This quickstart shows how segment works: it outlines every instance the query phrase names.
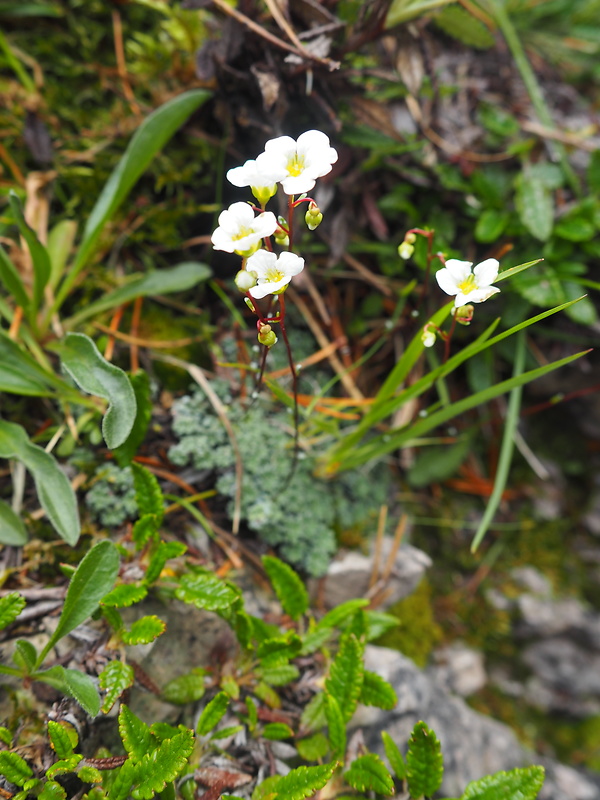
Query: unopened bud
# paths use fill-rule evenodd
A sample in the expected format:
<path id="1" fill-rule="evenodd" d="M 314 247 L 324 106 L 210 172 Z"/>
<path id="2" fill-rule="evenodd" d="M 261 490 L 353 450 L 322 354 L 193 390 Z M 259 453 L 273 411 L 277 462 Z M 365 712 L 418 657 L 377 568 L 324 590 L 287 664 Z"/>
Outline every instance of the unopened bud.
<path id="1" fill-rule="evenodd" d="M 305 215 L 305 221 L 308 227 L 311 231 L 316 229 L 319 226 L 323 219 L 323 215 L 318 206 L 315 202 L 311 200 L 309 204 L 308 209 Z"/>
<path id="2" fill-rule="evenodd" d="M 425 327 L 421 335 L 421 340 L 424 346 L 428 348 L 434 346 L 436 342 L 436 333 L 427 327 Z"/>
<path id="3" fill-rule="evenodd" d="M 413 255 L 415 249 L 413 244 L 405 240 L 399 245 L 398 250 L 399 255 L 402 259 L 407 260 Z"/>
<path id="4" fill-rule="evenodd" d="M 270 325 L 266 324 L 261 326 L 258 332 L 258 336 L 257 336 L 259 343 L 269 348 L 273 346 L 277 341 L 277 337 L 275 333 L 272 329 Z"/>
<path id="5" fill-rule="evenodd" d="M 415 233 L 410 231 L 406 233 L 404 241 L 410 244 L 414 244 L 416 241 L 417 237 Z"/>
<path id="6" fill-rule="evenodd" d="M 455 318 L 457 323 L 464 325 L 469 325 L 473 318 L 474 311 L 474 307 L 471 303 L 454 309 L 451 311 Z"/>
<path id="7" fill-rule="evenodd" d="M 280 215 L 277 219 L 279 227 L 274 231 L 274 237 L 276 244 L 282 247 L 286 247 L 289 246 L 288 224 L 286 218 Z"/>
<path id="8" fill-rule="evenodd" d="M 252 193 L 262 207 L 266 205 L 269 199 L 276 194 L 277 190 L 277 184 L 273 184 L 272 186 L 260 186 L 256 187 L 252 186 L 251 189 Z"/>
<path id="9" fill-rule="evenodd" d="M 235 284 L 239 291 L 245 294 L 249 291 L 249 289 L 255 286 L 257 282 L 256 274 L 247 270 L 240 270 L 236 275 L 234 280 Z"/>

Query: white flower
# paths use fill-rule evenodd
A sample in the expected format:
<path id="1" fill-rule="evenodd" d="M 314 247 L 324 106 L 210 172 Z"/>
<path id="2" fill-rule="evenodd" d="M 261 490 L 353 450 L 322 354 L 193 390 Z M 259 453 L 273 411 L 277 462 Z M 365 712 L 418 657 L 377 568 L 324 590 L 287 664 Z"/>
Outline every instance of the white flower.
<path id="1" fill-rule="evenodd" d="M 297 141 L 288 136 L 283 136 L 267 141 L 265 148 L 265 153 L 260 155 L 257 161 L 267 156 L 273 169 L 280 169 L 284 170 L 284 176 L 280 179 L 285 193 L 289 195 L 294 195 L 309 191 L 314 187 L 316 179 L 329 173 L 338 158 L 336 150 L 330 146 L 329 139 L 324 133 L 316 130 L 310 130 L 300 135 Z"/>
<path id="2" fill-rule="evenodd" d="M 283 166 L 273 165 L 266 153 L 262 153 L 256 160 L 248 160 L 241 166 L 230 169 L 227 173 L 227 179 L 235 186 L 240 188 L 250 186 L 253 194 L 261 204 L 265 204 L 277 191 L 277 182 L 283 179 L 287 173 Z"/>
<path id="3" fill-rule="evenodd" d="M 219 227 L 213 232 L 211 239 L 214 249 L 246 255 L 255 251 L 263 238 L 272 235 L 278 226 L 277 220 L 273 212 L 264 212 L 256 216 L 250 205 L 242 202 L 238 202 L 231 205 L 218 216 Z"/>
<path id="4" fill-rule="evenodd" d="M 256 274 L 257 285 L 250 288 L 249 293 L 252 297 L 259 299 L 271 294 L 278 294 L 285 290 L 292 278 L 304 269 L 304 259 L 288 251 L 282 252 L 279 256 L 271 251 L 259 250 L 247 259 L 246 268 L 249 272 Z"/>
<path id="5" fill-rule="evenodd" d="M 455 304 L 456 308 L 472 303 L 479 303 L 484 301 L 501 290 L 491 284 L 498 277 L 499 263 L 496 259 L 490 258 L 480 263 L 471 271 L 472 262 L 463 261 L 456 259 L 449 259 L 446 263 L 444 268 L 436 272 L 436 280 L 443 291 L 450 295 L 455 295 Z"/>

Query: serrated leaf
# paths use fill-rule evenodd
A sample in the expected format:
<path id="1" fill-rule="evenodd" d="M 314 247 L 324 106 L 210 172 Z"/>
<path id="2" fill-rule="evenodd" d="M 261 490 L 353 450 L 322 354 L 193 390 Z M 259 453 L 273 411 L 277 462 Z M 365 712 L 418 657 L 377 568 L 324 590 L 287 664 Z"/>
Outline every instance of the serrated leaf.
<path id="1" fill-rule="evenodd" d="M 65 636 L 95 612 L 101 599 L 111 590 L 118 573 L 120 561 L 117 549 L 110 540 L 102 540 L 92 547 L 81 561 L 69 584 L 62 612 L 57 627 L 38 660 L 38 664 L 42 663 L 46 655 L 59 640 Z"/>
<path id="2" fill-rule="evenodd" d="M 294 732 L 290 726 L 281 722 L 274 722 L 272 723 L 268 723 L 263 726 L 261 734 L 264 739 L 277 741 L 292 738 L 294 737 Z"/>
<path id="3" fill-rule="evenodd" d="M 238 700 L 240 695 L 240 688 L 239 684 L 234 675 L 229 675 L 225 674 L 221 679 L 220 684 L 221 689 L 233 700 Z"/>
<path id="4" fill-rule="evenodd" d="M 130 795 L 131 789 L 134 783 L 137 765 L 133 760 L 128 759 L 117 772 L 111 784 L 109 792 L 109 800 L 126 800 Z"/>
<path id="5" fill-rule="evenodd" d="M 72 755 L 74 747 L 77 745 L 77 735 L 73 728 L 67 723 L 63 724 L 49 719 L 47 726 L 48 734 L 51 746 L 60 760 Z M 73 741 L 73 734 L 75 734 L 75 741 Z"/>
<path id="6" fill-rule="evenodd" d="M 410 793 L 413 797 L 430 796 L 436 792 L 442 783 L 443 773 L 443 760 L 440 743 L 435 734 L 424 722 L 420 721 L 414 727 L 409 740 L 406 758 L 406 777 Z"/>
<path id="7" fill-rule="evenodd" d="M 163 741 L 167 739 L 171 739 L 185 729 L 183 726 L 176 727 L 165 722 L 155 722 L 150 726 L 150 730 L 154 737 L 159 741 Z"/>
<path id="8" fill-rule="evenodd" d="M 73 754 L 57 761 L 48 768 L 46 772 L 46 776 L 51 779 L 55 777 L 56 775 L 67 774 L 75 771 L 79 763 L 84 757 L 80 754 Z"/>
<path id="9" fill-rule="evenodd" d="M 143 758 L 150 748 L 152 737 L 149 727 L 141 720 L 124 704 L 122 704 L 119 713 L 118 723 L 119 731 L 124 747 L 129 757 L 134 763 L 138 763 Z"/>
<path id="10" fill-rule="evenodd" d="M 323 733 L 319 732 L 312 736 L 299 740 L 295 743 L 299 754 L 305 761 L 316 761 L 322 759 L 327 753 L 329 749 L 329 742 L 327 737 Z"/>
<path id="11" fill-rule="evenodd" d="M 293 620 L 298 620 L 307 610 L 309 601 L 307 591 L 300 577 L 290 566 L 279 559 L 272 556 L 263 556 L 262 563 L 285 613 L 289 615 Z"/>
<path id="12" fill-rule="evenodd" d="M 64 789 L 62 785 L 55 781 L 51 780 L 47 780 L 38 796 L 38 800 L 65 800 L 67 796 L 66 790 Z"/>
<path id="13" fill-rule="evenodd" d="M 94 717 L 100 712 L 100 699 L 95 685 L 89 675 L 74 669 L 68 669 L 57 665 L 45 670 L 36 672 L 31 677 L 36 680 L 46 683 L 65 694 L 75 699 L 90 716 Z"/>
<path id="14" fill-rule="evenodd" d="M 12 736 L 10 730 L 4 726 L 0 726 L 0 741 L 6 745 L 10 746 L 12 742 Z"/>
<path id="15" fill-rule="evenodd" d="M 147 514 L 135 521 L 132 531 L 132 538 L 135 543 L 137 550 L 141 550 L 147 543 L 157 535 L 160 525 L 159 521 L 155 515 L 151 514 Z"/>
<path id="16" fill-rule="evenodd" d="M 325 705 L 326 701 L 324 692 L 320 692 L 315 695 L 304 708 L 301 715 L 301 724 L 303 728 L 309 731 L 315 731 L 322 727 L 326 724 L 326 718 Z"/>
<path id="17" fill-rule="evenodd" d="M 346 748 L 346 725 L 344 716 L 335 697 L 330 694 L 325 694 L 325 716 L 327 721 L 329 741 L 331 746 L 332 754 L 335 759 L 343 760 Z"/>
<path id="18" fill-rule="evenodd" d="M 134 461 L 131 466 L 134 482 L 135 494 L 140 516 L 149 515 L 154 515 L 161 524 L 164 514 L 164 499 L 163 494 L 157 479 L 149 469 Z"/>
<path id="19" fill-rule="evenodd" d="M 258 699 L 262 700 L 265 704 L 271 708 L 281 708 L 281 699 L 274 689 L 263 681 L 261 681 L 254 687 L 254 694 Z"/>
<path id="20" fill-rule="evenodd" d="M 187 549 L 186 545 L 180 542 L 174 541 L 169 542 L 161 542 L 152 554 L 150 561 L 146 570 L 145 581 L 147 584 L 151 584 L 159 578 L 164 567 L 167 561 L 173 558 L 177 558 L 185 553 Z"/>
<path id="21" fill-rule="evenodd" d="M 398 747 L 389 734 L 385 731 L 381 733 L 386 756 L 394 773 L 399 780 L 404 780 L 406 776 L 406 766 L 402 755 Z"/>
<path id="22" fill-rule="evenodd" d="M 356 598 L 345 602 L 337 606 L 324 615 L 317 624 L 317 628 L 321 628 L 334 629 L 339 627 L 347 618 L 352 616 L 358 611 L 369 605 L 369 601 L 365 598 Z"/>
<path id="23" fill-rule="evenodd" d="M 204 679 L 206 671 L 201 668 L 196 668 L 189 673 L 178 677 L 168 682 L 164 688 L 162 694 L 163 699 L 171 703 L 178 705 L 182 705 L 195 702 L 201 699 L 205 693 L 206 689 Z"/>
<path id="24" fill-rule="evenodd" d="M 302 635 L 302 645 L 301 654 L 306 655 L 311 654 L 322 647 L 332 638 L 335 632 L 333 628 L 323 627 L 318 627 L 314 626 Z"/>
<path id="25" fill-rule="evenodd" d="M 364 669 L 362 660 L 363 648 L 355 636 L 351 634 L 342 638 L 338 652 L 330 668 L 330 673 L 325 683 L 327 691 L 334 696 L 339 705 L 345 720 L 349 721 L 354 713 L 360 696 L 363 680 Z"/>
<path id="26" fill-rule="evenodd" d="M 277 796 L 276 788 L 281 780 L 281 776 L 277 775 L 273 775 L 268 777 L 255 787 L 252 794 L 252 800 L 275 800 Z"/>
<path id="27" fill-rule="evenodd" d="M 546 183 L 533 170 L 525 168 L 516 181 L 516 187 L 515 204 L 522 223 L 533 236 L 541 241 L 547 241 L 551 236 L 554 219 L 554 204 L 551 192 Z"/>
<path id="28" fill-rule="evenodd" d="M 183 576 L 175 592 L 175 596 L 184 602 L 193 604 L 198 608 L 213 611 L 221 609 L 227 609 L 239 599 L 236 591 L 216 575 L 207 572 L 205 573 L 189 573 Z"/>
<path id="29" fill-rule="evenodd" d="M 257 674 L 268 684 L 274 686 L 283 686 L 299 678 L 300 673 L 298 668 L 294 665 L 290 664 L 281 664 L 281 665 L 262 667 L 257 670 Z"/>
<path id="30" fill-rule="evenodd" d="M 330 763 L 330 764 L 311 766 L 302 766 L 292 770 L 279 781 L 276 785 L 276 797 L 280 800 L 303 800 L 325 786 L 330 779 L 337 767 L 337 763 Z"/>
<path id="31" fill-rule="evenodd" d="M 11 189 L 9 195 L 9 202 L 20 232 L 28 247 L 33 267 L 32 313 L 36 312 L 42 305 L 45 287 L 50 277 L 51 271 L 50 259 L 46 248 L 39 240 L 35 232 L 26 222 L 18 195 Z"/>
<path id="32" fill-rule="evenodd" d="M 85 783 L 101 783 L 103 779 L 102 774 L 99 770 L 91 766 L 85 765 L 80 767 L 77 771 L 77 775 L 80 780 Z"/>
<path id="33" fill-rule="evenodd" d="M 25 599 L 17 592 L 11 592 L 0 599 L 0 630 L 13 623 L 26 605 Z"/>
<path id="34" fill-rule="evenodd" d="M 153 641 L 161 635 L 166 629 L 166 623 L 154 615 L 147 615 L 134 622 L 129 630 L 122 631 L 122 636 L 123 642 L 127 645 L 147 644 Z"/>
<path id="35" fill-rule="evenodd" d="M 226 692 L 221 691 L 208 703 L 201 713 L 196 729 L 197 735 L 202 736 L 207 735 L 219 722 L 226 712 L 229 704 L 229 697 Z"/>
<path id="36" fill-rule="evenodd" d="M 390 796 L 394 794 L 394 783 L 390 774 L 382 760 L 376 754 L 367 754 L 357 758 L 351 763 L 350 767 L 344 774 L 344 778 L 349 785 L 360 791 L 371 790 L 384 795 Z M 414 795 L 414 797 L 419 797 L 422 795 Z"/>
<path id="37" fill-rule="evenodd" d="M 391 684 L 372 671 L 365 670 L 363 676 L 363 682 L 360 697 L 360 702 L 366 705 L 374 706 L 386 710 L 391 710 L 397 706 L 398 699 L 395 691 Z"/>
<path id="38" fill-rule="evenodd" d="M 130 382 L 134 392 L 136 404 L 136 414 L 132 428 L 126 440 L 113 450 L 113 455 L 118 465 L 123 468 L 131 462 L 145 438 L 152 415 L 152 406 L 150 380 L 146 372 L 140 371 L 130 376 Z"/>
<path id="39" fill-rule="evenodd" d="M 15 546 L 21 546 L 28 541 L 28 537 L 23 520 L 13 511 L 10 505 L 0 499 L 0 544 Z"/>
<path id="40" fill-rule="evenodd" d="M 7 751 L 0 751 L 0 775 L 4 776 L 9 782 L 19 786 L 23 786 L 27 780 L 33 777 L 33 772 L 25 760 L 16 753 Z"/>
<path id="41" fill-rule="evenodd" d="M 80 525 L 76 497 L 68 480 L 60 468 L 54 457 L 30 441 L 25 431 L 20 425 L 0 419 L 0 458 L 17 458 L 33 476 L 39 500 L 53 526 L 64 540 L 72 546 L 76 544 L 80 534 Z"/>
<path id="42" fill-rule="evenodd" d="M 247 708 L 248 714 L 247 724 L 250 731 L 254 730 L 257 724 L 258 720 L 258 713 L 256 704 L 251 696 L 247 696 L 245 699 L 245 703 Z"/>
<path id="43" fill-rule="evenodd" d="M 497 800 L 501 798 L 510 798 L 510 800 L 536 800 L 544 782 L 545 772 L 542 766 L 532 766 L 524 768 L 517 768 L 507 772 L 502 771 L 472 782 L 468 784 L 460 800 Z"/>
<path id="44" fill-rule="evenodd" d="M 106 400 L 109 404 L 102 421 L 102 429 L 104 440 L 109 448 L 113 449 L 124 443 L 130 434 L 135 421 L 137 408 L 135 394 L 129 379 L 124 371 L 104 358 L 92 340 L 83 333 L 68 333 L 63 341 L 56 346 L 63 367 L 82 390 Z"/>
<path id="45" fill-rule="evenodd" d="M 194 736 L 192 731 L 186 729 L 172 738 L 164 740 L 154 751 L 145 755 L 138 764 L 136 770 L 138 784 L 132 793 L 133 800 L 149 800 L 157 793 L 162 791 L 168 782 L 175 780 L 187 764 L 187 760 L 194 747 Z"/>
<path id="46" fill-rule="evenodd" d="M 109 593 L 102 598 L 101 605 L 107 607 L 121 608 L 130 606 L 141 601 L 147 596 L 148 590 L 146 586 L 137 584 L 120 584 L 112 589 Z"/>
<path id="47" fill-rule="evenodd" d="M 116 701 L 123 693 L 128 688 L 134 684 L 135 674 L 132 666 L 119 660 L 113 660 L 106 665 L 99 676 L 99 683 L 105 694 L 102 705 L 102 713 L 108 713 Z"/>
<path id="48" fill-rule="evenodd" d="M 295 657 L 300 653 L 302 646 L 302 641 L 294 631 L 289 631 L 284 635 L 267 639 L 260 643 L 257 649 L 257 656 L 261 660 L 262 666 L 268 669 L 284 665 L 291 659 Z"/>

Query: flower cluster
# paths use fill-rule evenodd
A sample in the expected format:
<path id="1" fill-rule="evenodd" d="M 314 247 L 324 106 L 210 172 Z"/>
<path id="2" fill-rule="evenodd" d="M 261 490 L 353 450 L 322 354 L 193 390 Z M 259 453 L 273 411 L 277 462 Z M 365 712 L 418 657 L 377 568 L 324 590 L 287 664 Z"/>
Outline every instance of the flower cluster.
<path id="1" fill-rule="evenodd" d="M 285 309 L 282 295 L 293 277 L 303 270 L 305 260 L 292 252 L 294 209 L 301 203 L 308 203 L 305 219 L 308 229 L 313 231 L 322 221 L 323 216 L 315 201 L 304 194 L 314 187 L 317 179 L 329 173 L 338 156 L 325 134 L 316 130 L 308 130 L 295 140 L 288 136 L 282 136 L 268 141 L 263 152 L 258 157 L 228 171 L 227 178 L 235 187 L 249 187 L 258 204 L 237 202 L 221 213 L 218 220 L 219 225 L 210 237 L 214 248 L 239 255 L 243 258 L 242 267 L 235 280 L 237 288 L 246 295 L 246 302 L 258 317 L 257 325 L 259 342 L 269 348 L 277 338 L 271 328 L 271 323 L 280 323 L 285 337 L 284 319 Z M 279 183 L 288 198 L 288 218 L 277 217 L 265 208 L 270 199 L 276 194 Z M 251 300 L 259 300 L 272 295 L 268 308 L 279 297 L 278 313 L 264 316 Z M 273 245 L 286 248 L 278 254 Z"/>

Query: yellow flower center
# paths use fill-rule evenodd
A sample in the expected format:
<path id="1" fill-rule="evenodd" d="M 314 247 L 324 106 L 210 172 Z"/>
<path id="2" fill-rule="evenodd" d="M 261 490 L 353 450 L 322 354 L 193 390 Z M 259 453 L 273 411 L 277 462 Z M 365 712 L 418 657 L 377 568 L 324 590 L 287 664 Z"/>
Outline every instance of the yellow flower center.
<path id="1" fill-rule="evenodd" d="M 468 294 L 477 288 L 477 286 L 474 274 L 470 274 L 465 280 L 458 284 L 458 288 L 462 294 Z"/>
<path id="2" fill-rule="evenodd" d="M 233 241 L 237 241 L 242 239 L 254 232 L 249 228 L 241 227 L 237 233 L 232 238 Z"/>
<path id="3" fill-rule="evenodd" d="M 281 280 L 285 277 L 285 274 L 276 268 L 272 268 L 267 271 L 265 275 L 266 279 L 266 282 L 273 283 L 279 282 Z"/>
<path id="4" fill-rule="evenodd" d="M 301 175 L 305 168 L 304 163 L 305 160 L 303 156 L 299 156 L 296 154 L 293 158 L 288 161 L 287 168 L 289 175 L 295 177 Z"/>

